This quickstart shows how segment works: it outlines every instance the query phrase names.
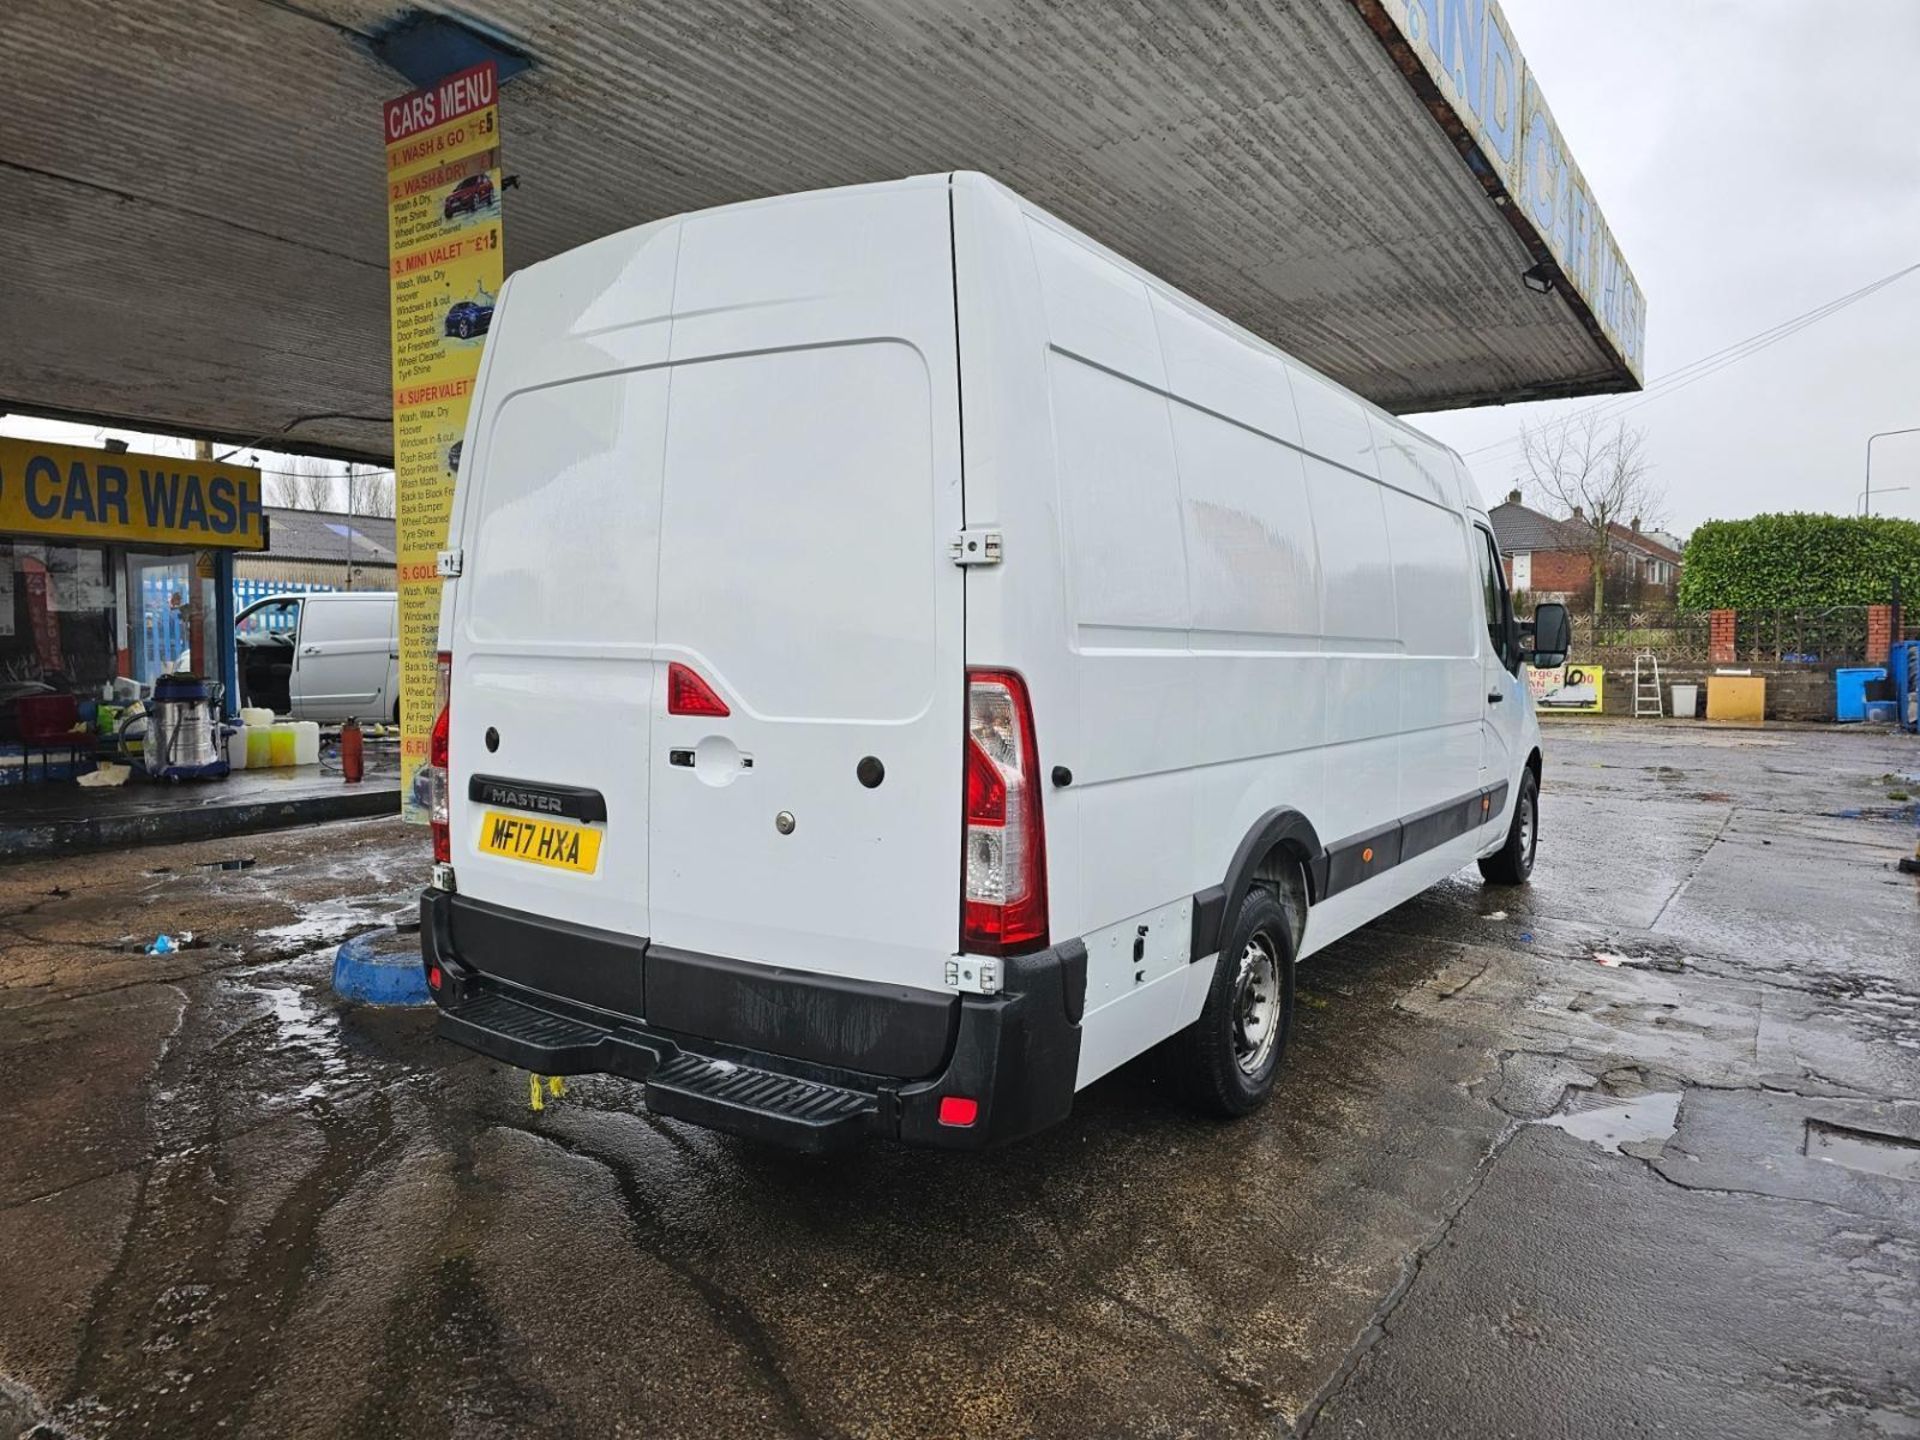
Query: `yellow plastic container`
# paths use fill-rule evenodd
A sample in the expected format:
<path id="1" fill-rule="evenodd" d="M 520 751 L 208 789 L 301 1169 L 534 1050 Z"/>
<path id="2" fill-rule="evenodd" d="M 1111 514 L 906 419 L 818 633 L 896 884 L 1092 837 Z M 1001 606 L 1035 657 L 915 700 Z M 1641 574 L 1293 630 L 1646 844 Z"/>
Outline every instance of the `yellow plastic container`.
<path id="1" fill-rule="evenodd" d="M 296 736 L 294 724 L 288 722 L 277 722 L 269 732 L 270 742 L 270 764 L 274 767 L 291 766 L 295 764 L 296 750 Z"/>
<path id="2" fill-rule="evenodd" d="M 263 769 L 271 766 L 271 727 L 248 725 L 245 732 L 246 753 L 245 764 L 246 769 Z"/>
<path id="3" fill-rule="evenodd" d="M 1760 676 L 1733 676 L 1716 674 L 1707 677 L 1707 719 L 1714 720 L 1759 722 L 1764 721 L 1766 680 Z"/>

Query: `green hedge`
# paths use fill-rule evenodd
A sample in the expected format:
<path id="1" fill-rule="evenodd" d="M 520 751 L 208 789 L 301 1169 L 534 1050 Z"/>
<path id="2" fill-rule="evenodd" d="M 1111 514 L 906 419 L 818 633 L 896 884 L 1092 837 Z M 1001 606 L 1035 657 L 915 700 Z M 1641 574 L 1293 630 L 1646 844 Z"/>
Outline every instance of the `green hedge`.
<path id="1" fill-rule="evenodd" d="M 1695 531 L 1686 547 L 1678 600 L 1682 608 L 1783 609 L 1817 606 L 1878 604 L 1890 600 L 1896 575 L 1908 606 L 1920 605 L 1920 522 L 1882 517 L 1867 518 L 1795 513 L 1760 515 L 1750 519 L 1706 522 Z"/>

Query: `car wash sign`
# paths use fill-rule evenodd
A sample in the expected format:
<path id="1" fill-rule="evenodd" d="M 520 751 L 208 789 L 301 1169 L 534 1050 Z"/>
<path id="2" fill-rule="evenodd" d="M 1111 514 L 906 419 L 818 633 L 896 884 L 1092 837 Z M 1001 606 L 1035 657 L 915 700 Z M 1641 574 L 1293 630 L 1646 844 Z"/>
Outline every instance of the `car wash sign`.
<path id="1" fill-rule="evenodd" d="M 1646 300 L 1562 136 L 1497 0 L 1352 0 L 1363 15 L 1384 15 L 1395 31 L 1388 47 L 1398 60 L 1402 47 L 1436 88 L 1450 135 L 1458 129 L 1477 154 L 1471 165 L 1528 242 L 1544 247 L 1557 267 L 1562 281 L 1636 377 L 1644 373 Z M 1616 86 L 1619 105 L 1632 105 L 1630 80 Z"/>
<path id="2" fill-rule="evenodd" d="M 435 661 L 440 585 L 435 562 L 446 541 L 454 482 L 474 382 L 503 274 L 496 70 L 489 62 L 392 101 L 383 108 L 388 192 L 390 298 L 402 700 L 403 811 L 411 820 L 426 818 L 412 799 L 412 774 L 425 762 L 435 706 Z"/>
<path id="3" fill-rule="evenodd" d="M 259 471 L 204 461 L 47 444 L 29 440 L 0 438 L 0 531 L 95 541 L 259 550 L 267 545 Z"/>

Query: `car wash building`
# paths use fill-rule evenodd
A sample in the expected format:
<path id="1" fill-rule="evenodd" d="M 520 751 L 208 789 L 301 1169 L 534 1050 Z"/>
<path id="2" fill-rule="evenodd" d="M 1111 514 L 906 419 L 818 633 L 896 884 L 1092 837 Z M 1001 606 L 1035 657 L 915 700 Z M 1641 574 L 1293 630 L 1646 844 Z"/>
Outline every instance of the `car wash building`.
<path id="1" fill-rule="evenodd" d="M 132 698 L 164 674 L 186 670 L 231 682 L 233 556 L 263 548 L 268 537 L 257 471 L 211 461 L 0 439 L 0 748 L 7 780 L 62 770 L 64 757 L 49 757 L 74 725 L 90 723 L 99 704 Z"/>

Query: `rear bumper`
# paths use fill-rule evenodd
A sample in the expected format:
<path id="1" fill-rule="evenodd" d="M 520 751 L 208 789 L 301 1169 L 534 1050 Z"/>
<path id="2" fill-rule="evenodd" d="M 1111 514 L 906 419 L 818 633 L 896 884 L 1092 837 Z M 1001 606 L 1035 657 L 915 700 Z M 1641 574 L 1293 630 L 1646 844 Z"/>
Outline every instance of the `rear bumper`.
<path id="1" fill-rule="evenodd" d="M 476 1051 L 541 1074 L 607 1073 L 645 1082 L 650 1110 L 809 1152 L 830 1150 L 876 1136 L 943 1148 L 983 1148 L 1020 1138 L 1064 1118 L 1072 1107 L 1086 979 L 1086 951 L 1078 940 L 1003 962 L 1004 989 L 994 996 L 951 995 L 864 983 L 682 952 L 428 889 L 421 900 L 423 964 L 441 972 L 439 1035 Z M 940 1124 L 940 1101 L 949 1095 L 977 1101 L 977 1119 L 966 1127 Z"/>

